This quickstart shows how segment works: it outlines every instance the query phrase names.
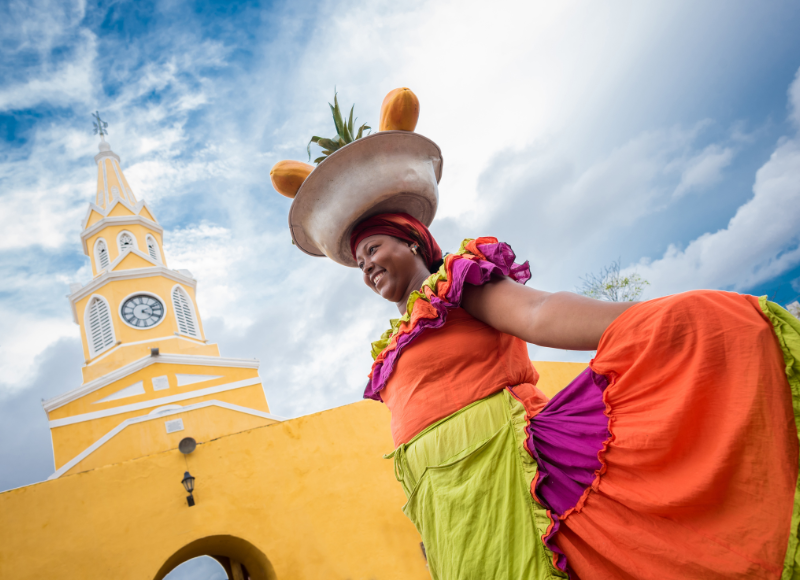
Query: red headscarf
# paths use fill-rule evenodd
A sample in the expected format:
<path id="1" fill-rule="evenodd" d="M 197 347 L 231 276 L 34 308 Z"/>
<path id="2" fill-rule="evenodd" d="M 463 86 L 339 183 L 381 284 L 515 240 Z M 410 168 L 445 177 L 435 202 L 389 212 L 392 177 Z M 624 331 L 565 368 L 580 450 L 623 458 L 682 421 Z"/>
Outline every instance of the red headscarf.
<path id="1" fill-rule="evenodd" d="M 387 213 L 370 217 L 356 225 L 350 237 L 350 245 L 352 254 L 355 259 L 357 245 L 367 237 L 380 234 L 388 235 L 419 246 L 422 256 L 428 268 L 442 259 L 442 251 L 426 226 L 414 217 L 404 213 Z"/>

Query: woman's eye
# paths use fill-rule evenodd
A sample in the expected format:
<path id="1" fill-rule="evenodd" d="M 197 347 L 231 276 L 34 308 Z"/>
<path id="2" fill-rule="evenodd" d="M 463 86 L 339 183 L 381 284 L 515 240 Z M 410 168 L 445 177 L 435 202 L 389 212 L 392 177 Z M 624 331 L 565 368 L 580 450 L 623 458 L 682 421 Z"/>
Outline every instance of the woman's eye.
<path id="1" fill-rule="evenodd" d="M 371 256 L 373 254 L 375 249 L 376 249 L 376 246 L 373 246 L 369 248 L 368 252 Z"/>

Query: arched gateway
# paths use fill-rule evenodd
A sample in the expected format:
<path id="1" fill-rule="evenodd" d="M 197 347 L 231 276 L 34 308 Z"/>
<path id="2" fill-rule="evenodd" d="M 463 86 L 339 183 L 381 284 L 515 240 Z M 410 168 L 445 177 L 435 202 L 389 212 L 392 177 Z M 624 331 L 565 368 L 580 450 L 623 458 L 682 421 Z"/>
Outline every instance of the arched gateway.
<path id="1" fill-rule="evenodd" d="M 162 580 L 170 572 L 183 563 L 194 558 L 205 555 L 213 557 L 225 568 L 229 580 L 276 580 L 276 575 L 272 566 L 264 553 L 251 543 L 243 539 L 228 535 L 216 535 L 195 540 L 177 551 L 163 564 L 152 580 Z"/>

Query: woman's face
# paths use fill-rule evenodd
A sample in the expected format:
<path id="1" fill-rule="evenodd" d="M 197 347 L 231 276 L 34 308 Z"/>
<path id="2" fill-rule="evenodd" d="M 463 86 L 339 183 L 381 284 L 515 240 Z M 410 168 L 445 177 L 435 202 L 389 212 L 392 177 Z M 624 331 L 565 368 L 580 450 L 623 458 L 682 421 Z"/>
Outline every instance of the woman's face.
<path id="1" fill-rule="evenodd" d="M 410 245 L 403 241 L 388 235 L 374 235 L 361 240 L 356 249 L 356 260 L 362 271 L 365 284 L 385 299 L 397 303 L 402 301 L 413 289 L 416 279 L 423 275 L 427 277 L 428 273 L 419 253 L 415 255 L 410 249 Z"/>

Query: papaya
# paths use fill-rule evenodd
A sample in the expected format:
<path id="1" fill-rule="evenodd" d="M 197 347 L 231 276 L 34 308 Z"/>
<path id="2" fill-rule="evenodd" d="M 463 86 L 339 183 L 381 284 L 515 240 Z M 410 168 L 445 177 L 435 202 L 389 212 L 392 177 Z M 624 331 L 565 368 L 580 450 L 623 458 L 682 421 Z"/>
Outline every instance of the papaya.
<path id="1" fill-rule="evenodd" d="M 275 164 L 270 171 L 270 176 L 272 184 L 276 191 L 284 196 L 292 199 L 296 196 L 297 192 L 305 180 L 314 168 L 312 165 L 294 160 L 283 160 Z"/>
<path id="2" fill-rule="evenodd" d="M 410 131 L 414 131 L 419 117 L 419 101 L 416 95 L 407 87 L 402 87 L 389 92 L 386 96 L 382 104 L 380 116 L 379 131 L 395 130 Z"/>

